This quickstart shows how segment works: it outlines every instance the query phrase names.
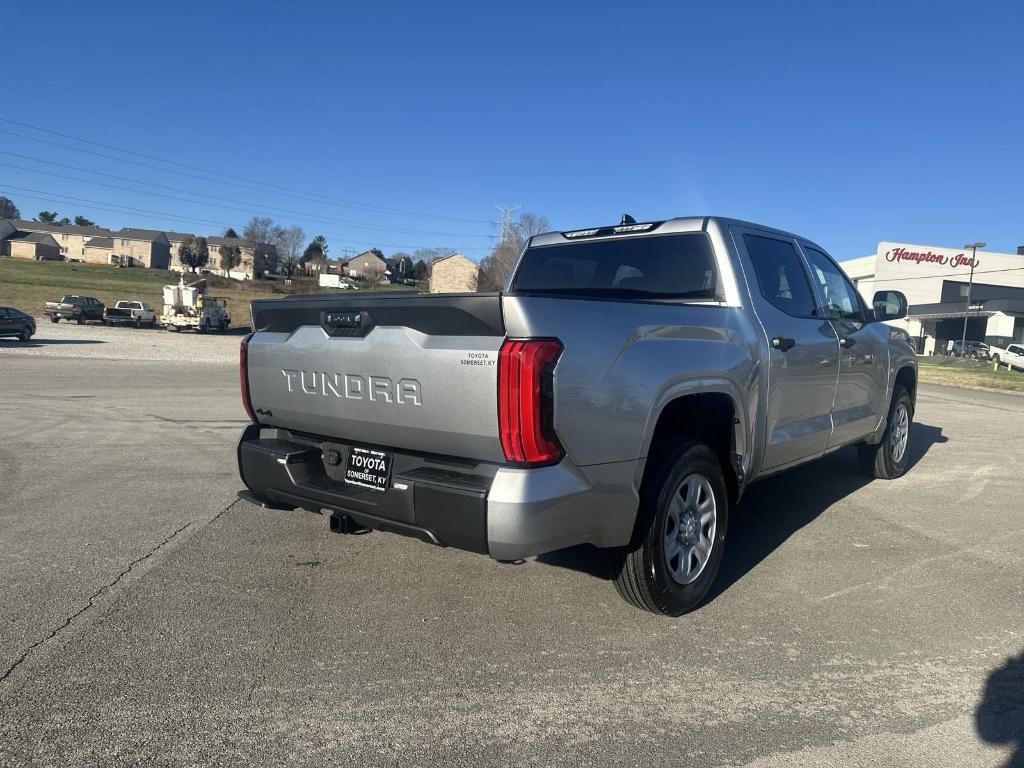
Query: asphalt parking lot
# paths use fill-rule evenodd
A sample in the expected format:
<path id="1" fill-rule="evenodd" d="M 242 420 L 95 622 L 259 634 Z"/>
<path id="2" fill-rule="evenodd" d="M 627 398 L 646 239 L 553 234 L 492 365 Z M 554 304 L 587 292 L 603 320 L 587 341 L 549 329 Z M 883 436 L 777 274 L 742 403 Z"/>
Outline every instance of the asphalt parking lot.
<path id="1" fill-rule="evenodd" d="M 34 347 L 0 339 L 0 765 L 303 765 L 970 766 L 1024 765 L 1024 397 L 922 386 L 911 445 L 913 468 L 895 483 L 863 479 L 849 450 L 754 486 L 732 521 L 723 573 L 708 605 L 675 621 L 638 613 L 620 601 L 608 580 L 607 562 L 591 549 L 571 550 L 514 566 L 381 533 L 346 537 L 329 534 L 326 518 L 307 512 L 265 512 L 238 501 L 233 443 L 245 418 L 237 398 L 236 337 L 174 337 L 172 350 L 145 351 L 156 330 L 43 328 Z"/>

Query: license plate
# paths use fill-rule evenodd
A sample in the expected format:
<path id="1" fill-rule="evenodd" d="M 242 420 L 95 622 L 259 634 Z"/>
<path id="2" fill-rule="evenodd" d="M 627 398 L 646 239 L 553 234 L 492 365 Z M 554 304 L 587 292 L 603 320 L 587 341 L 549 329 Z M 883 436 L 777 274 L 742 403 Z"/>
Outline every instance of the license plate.
<path id="1" fill-rule="evenodd" d="M 344 478 L 344 483 L 386 492 L 389 484 L 392 462 L 392 456 L 384 452 L 354 447 L 349 452 Z"/>

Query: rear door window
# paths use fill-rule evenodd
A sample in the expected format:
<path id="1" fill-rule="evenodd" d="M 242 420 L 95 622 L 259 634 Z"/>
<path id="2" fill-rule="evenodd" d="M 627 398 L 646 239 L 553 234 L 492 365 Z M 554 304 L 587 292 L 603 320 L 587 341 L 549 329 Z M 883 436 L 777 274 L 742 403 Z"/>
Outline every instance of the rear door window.
<path id="1" fill-rule="evenodd" d="M 864 312 L 856 290 L 842 271 L 830 258 L 820 251 L 807 246 L 802 247 L 810 264 L 813 276 L 817 282 L 823 301 L 823 316 L 829 319 L 856 322 L 863 322 Z"/>
<path id="2" fill-rule="evenodd" d="M 672 235 L 603 239 L 530 248 L 525 252 L 511 289 L 519 294 L 552 295 L 650 300 L 669 299 L 716 300 L 719 294 L 717 269 L 711 244 L 705 233 L 686 233 Z"/>
<path id="3" fill-rule="evenodd" d="M 813 317 L 815 312 L 815 302 L 806 271 L 792 242 L 759 235 L 744 234 L 743 239 L 754 268 L 761 294 L 767 301 L 786 314 L 795 317 Z"/>

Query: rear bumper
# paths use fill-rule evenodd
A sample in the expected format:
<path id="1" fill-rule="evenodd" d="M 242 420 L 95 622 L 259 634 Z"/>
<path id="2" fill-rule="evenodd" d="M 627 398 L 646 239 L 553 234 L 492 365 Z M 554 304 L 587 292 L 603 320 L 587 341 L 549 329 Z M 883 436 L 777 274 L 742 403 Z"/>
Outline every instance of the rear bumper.
<path id="1" fill-rule="evenodd" d="M 636 495 L 632 488 L 634 462 L 579 469 L 566 460 L 555 466 L 532 469 L 514 469 L 490 464 L 454 462 L 396 453 L 390 486 L 385 492 L 345 485 L 324 461 L 323 443 L 317 439 L 249 424 L 237 444 L 240 476 L 249 491 L 242 496 L 253 503 L 274 508 L 301 508 L 332 513 L 332 531 L 354 526 L 388 531 L 505 560 L 518 559 L 582 543 L 603 547 L 622 546 L 630 540 L 636 511 Z M 340 467 L 345 464 L 347 446 L 331 440 L 329 448 L 342 454 Z"/>

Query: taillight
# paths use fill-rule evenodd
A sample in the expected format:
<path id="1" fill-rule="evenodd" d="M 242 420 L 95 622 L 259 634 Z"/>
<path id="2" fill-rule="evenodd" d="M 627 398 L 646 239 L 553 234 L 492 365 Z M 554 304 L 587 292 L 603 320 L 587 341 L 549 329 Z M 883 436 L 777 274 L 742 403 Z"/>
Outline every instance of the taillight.
<path id="1" fill-rule="evenodd" d="M 562 344 L 556 339 L 530 339 L 526 340 L 506 340 L 500 349 L 498 366 L 498 409 L 500 440 L 507 461 L 524 465 L 552 464 L 564 455 L 553 429 L 553 369 L 562 350 Z"/>
<path id="2" fill-rule="evenodd" d="M 244 337 L 240 344 L 239 365 L 240 391 L 244 407 L 250 420 L 254 422 L 259 421 L 256 417 L 252 406 L 249 389 L 248 376 L 248 343 L 254 334 L 250 333 Z"/>

